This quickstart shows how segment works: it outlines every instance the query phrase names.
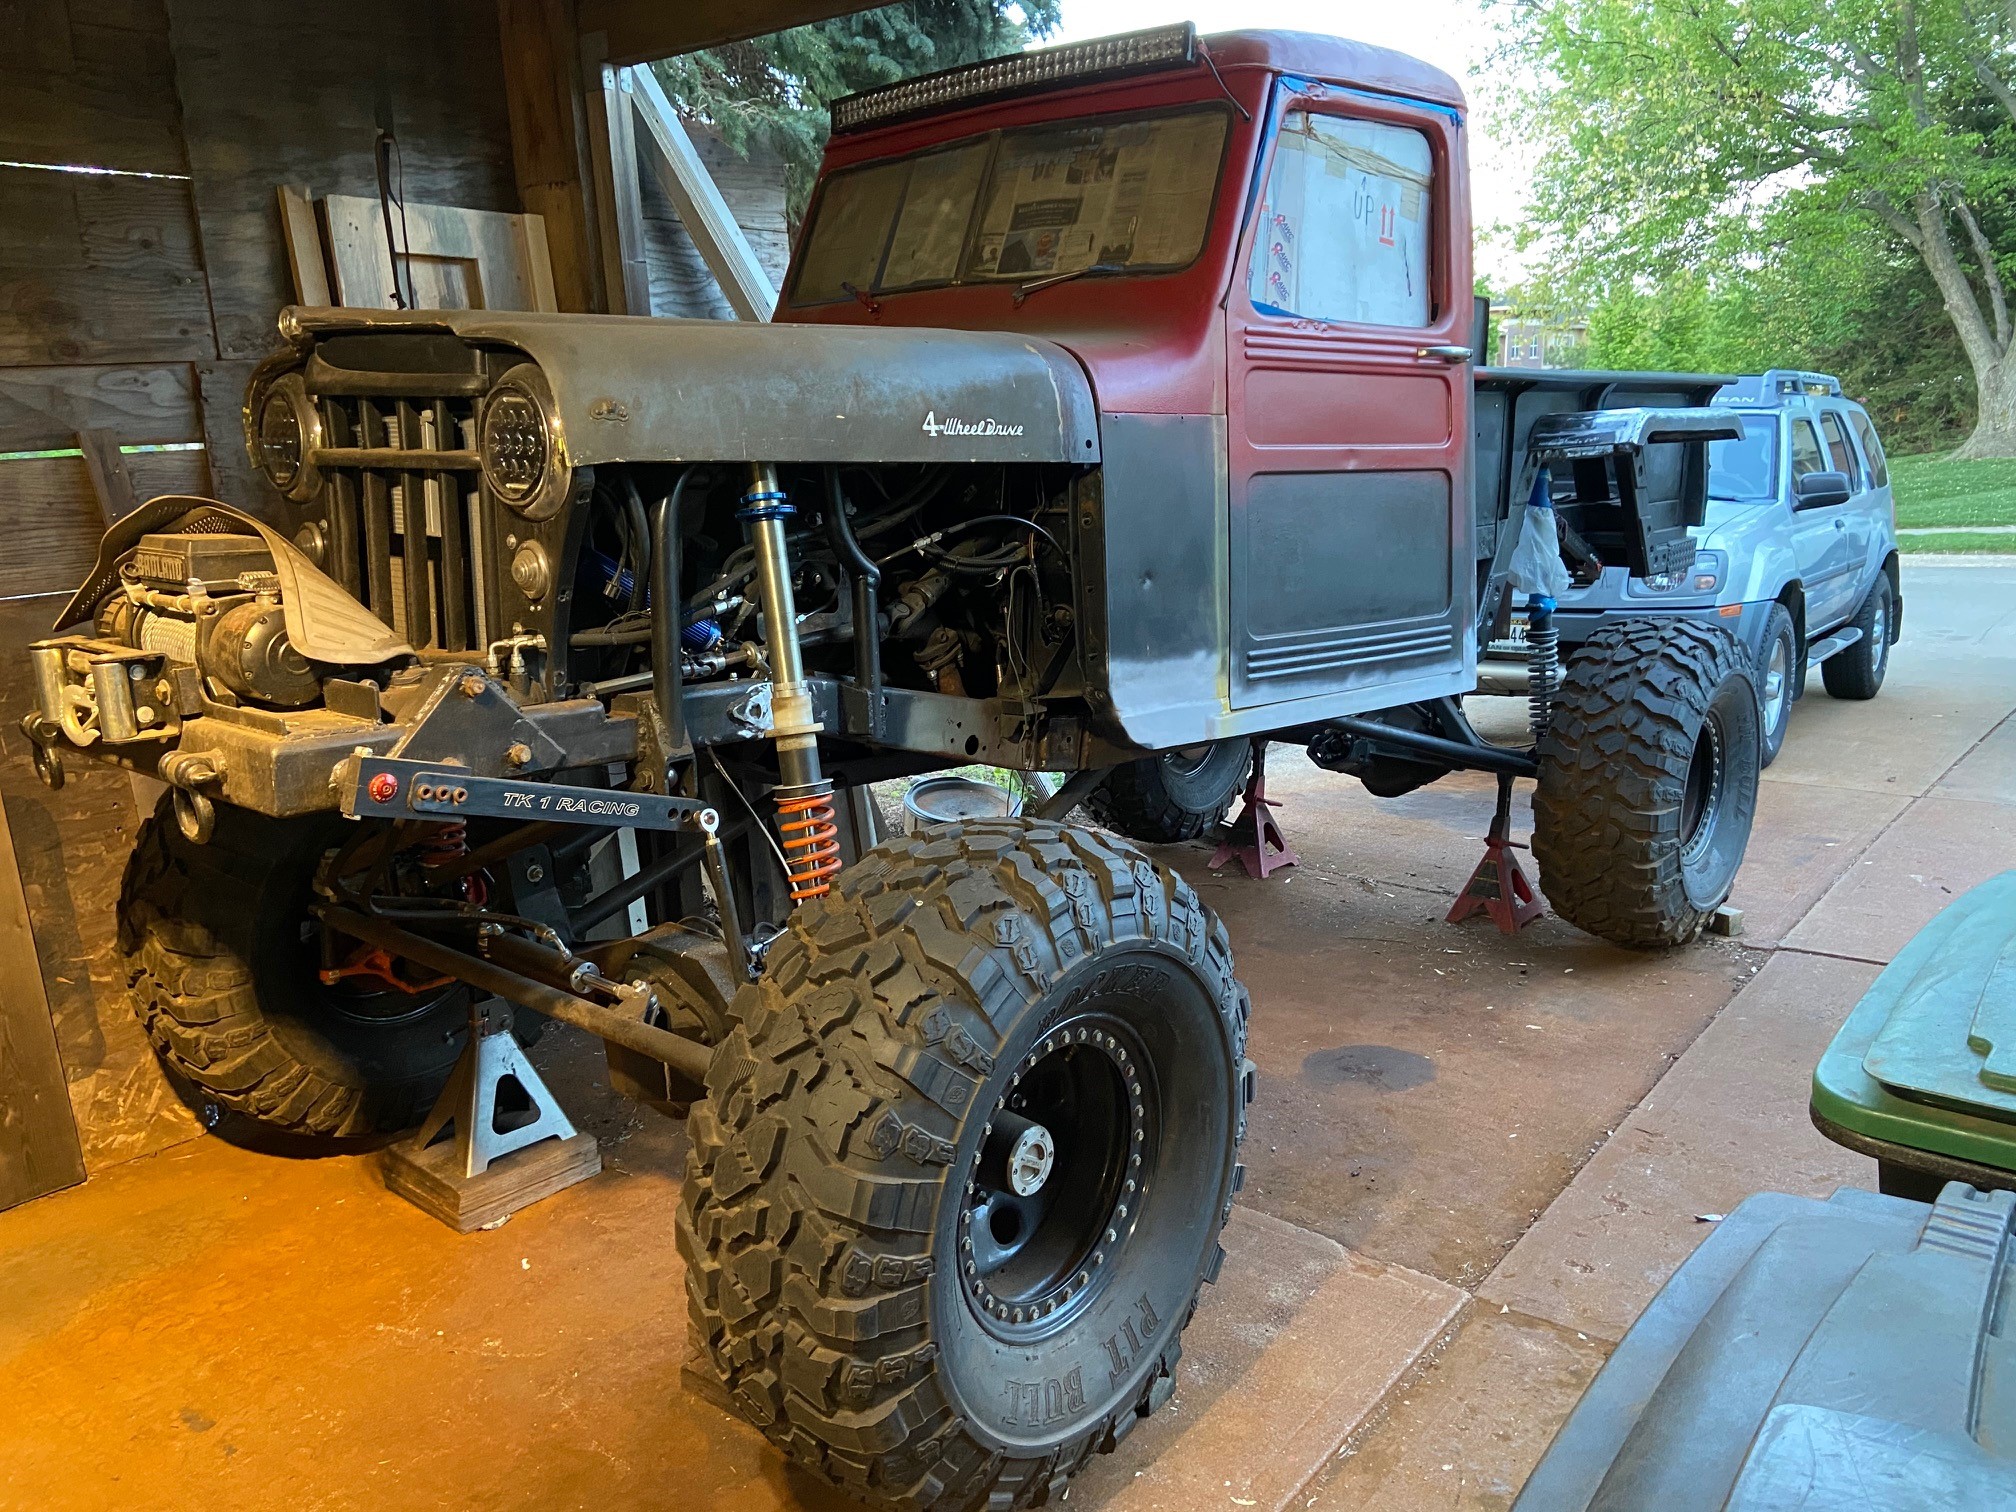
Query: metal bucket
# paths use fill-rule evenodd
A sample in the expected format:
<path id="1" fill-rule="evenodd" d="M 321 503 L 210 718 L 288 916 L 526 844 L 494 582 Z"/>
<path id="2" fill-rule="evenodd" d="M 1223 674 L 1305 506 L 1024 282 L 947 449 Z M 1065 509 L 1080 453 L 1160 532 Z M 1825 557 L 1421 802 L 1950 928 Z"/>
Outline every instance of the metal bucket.
<path id="1" fill-rule="evenodd" d="M 904 795 L 906 827 L 912 834 L 928 826 L 977 819 L 1018 817 L 1023 809 L 1021 796 L 997 785 L 957 775 L 926 778 L 912 785 Z"/>

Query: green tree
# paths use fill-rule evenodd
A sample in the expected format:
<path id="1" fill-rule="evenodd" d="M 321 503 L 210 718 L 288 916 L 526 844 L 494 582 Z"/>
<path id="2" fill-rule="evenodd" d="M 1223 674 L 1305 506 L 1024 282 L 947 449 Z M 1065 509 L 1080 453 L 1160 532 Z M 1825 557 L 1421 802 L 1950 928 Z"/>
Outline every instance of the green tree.
<path id="1" fill-rule="evenodd" d="M 1914 269 L 1930 286 L 1976 389 L 1976 424 L 1962 451 L 1971 456 L 2016 456 L 2016 361 L 2006 279 L 2016 262 L 1995 234 L 2009 216 L 2016 175 L 2016 13 L 1957 0 L 1490 0 L 1502 21 L 1508 72 L 1536 81 L 1512 91 L 1517 119 L 1539 142 L 1535 238 L 1581 275 L 1582 291 L 1651 291 L 1691 272 L 1708 292 L 1681 286 L 1667 325 L 1725 319 L 1724 335 L 1746 355 L 1802 319 L 1839 322 L 1874 275 Z M 1771 296 L 1807 296 L 1808 309 L 1784 309 Z M 1852 267 L 1860 282 L 1837 282 Z"/>
<path id="2" fill-rule="evenodd" d="M 652 65 L 685 116 L 714 127 L 731 147 L 745 154 L 752 143 L 770 147 L 784 157 L 793 220 L 802 212 L 828 135 L 828 107 L 836 98 L 904 79 L 1017 51 L 1055 31 L 1061 0 L 909 0 L 903 3 L 785 30 L 723 47 L 676 56 Z"/>

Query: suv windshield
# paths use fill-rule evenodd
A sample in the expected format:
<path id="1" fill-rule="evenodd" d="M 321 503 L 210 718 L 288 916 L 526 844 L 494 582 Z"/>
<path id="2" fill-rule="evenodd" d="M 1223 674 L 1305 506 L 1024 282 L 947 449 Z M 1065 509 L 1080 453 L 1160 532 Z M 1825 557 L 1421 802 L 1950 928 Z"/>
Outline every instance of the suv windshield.
<path id="1" fill-rule="evenodd" d="M 1738 415 L 1744 433 L 1741 438 L 1710 442 L 1708 496 L 1714 499 L 1739 502 L 1768 502 L 1774 499 L 1777 450 L 1777 425 L 1775 417 L 1756 414 Z"/>
<path id="2" fill-rule="evenodd" d="M 987 133 L 913 155 L 836 171 L 823 181 L 811 209 L 790 301 L 799 306 L 914 288 L 983 281 L 1031 281 L 1073 272 L 1128 273 L 1175 270 L 1191 263 L 1202 248 L 1228 128 L 1225 107 L 1213 105 L 1122 117 L 1102 117 Z"/>

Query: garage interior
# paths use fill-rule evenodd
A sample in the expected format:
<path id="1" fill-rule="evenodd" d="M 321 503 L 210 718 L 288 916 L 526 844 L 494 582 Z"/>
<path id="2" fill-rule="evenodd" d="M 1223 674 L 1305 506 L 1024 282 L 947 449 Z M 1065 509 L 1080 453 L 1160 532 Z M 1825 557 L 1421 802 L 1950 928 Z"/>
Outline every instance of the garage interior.
<path id="1" fill-rule="evenodd" d="M 1383 802 L 1278 753 L 1269 777 L 1301 864 L 1261 882 L 1206 870 L 1207 844 L 1164 850 L 1226 921 L 1256 1006 L 1250 1052 L 1261 1073 L 1227 1268 L 1192 1327 L 1171 1406 L 1073 1484 L 1072 1503 L 1100 1507 L 1504 1507 L 1629 1322 L 1720 1216 L 1756 1189 L 1822 1195 L 1875 1173 L 1810 1128 L 1806 1083 L 1821 1048 L 1884 963 L 1947 902 L 2016 855 L 2016 633 L 2008 568 L 1913 564 L 1905 579 L 1914 614 L 1881 705 L 1802 701 L 1784 757 L 1770 770 L 1737 894 L 1744 933 L 1651 958 L 1601 944 L 1548 917 L 1516 937 L 1442 923 L 1490 820 L 1492 783 L 1476 776 Z M 305 1158 L 219 1139 L 165 1082 L 120 997 L 109 931 L 143 793 L 119 774 L 87 769 L 49 792 L 12 722 L 0 726 L 8 856 L 0 855 L 0 1197 L 0 1506 L 693 1506 L 848 1507 L 685 1382 L 686 1305 L 671 1225 L 687 1146 L 683 1128 L 612 1094 L 596 1042 L 557 1026 L 533 1056 L 576 1124 L 601 1141 L 603 1172 L 489 1231 L 459 1237 L 387 1193 L 371 1156 Z M 272 502 L 239 443 L 241 391 L 299 283 L 276 191 L 376 197 L 376 133 L 391 123 L 411 201 L 541 220 L 558 309 L 734 316 L 747 293 L 705 257 L 657 178 L 621 81 L 628 65 L 844 12 L 842 4 L 523 0 L 353 4 L 303 20 L 210 0 L 19 0 L 0 62 L 0 516 L 0 707 L 27 706 L 25 644 L 43 633 L 109 519 L 156 493 L 207 493 L 256 512 Z M 752 262 L 774 280 L 783 256 L 782 211 L 718 152 L 708 160 Z"/>

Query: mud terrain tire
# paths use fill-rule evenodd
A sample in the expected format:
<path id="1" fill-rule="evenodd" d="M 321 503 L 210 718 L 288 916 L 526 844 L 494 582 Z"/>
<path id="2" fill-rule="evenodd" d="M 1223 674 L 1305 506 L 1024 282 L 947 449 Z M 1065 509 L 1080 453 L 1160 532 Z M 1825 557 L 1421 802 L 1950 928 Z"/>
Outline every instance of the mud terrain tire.
<path id="1" fill-rule="evenodd" d="M 1194 757 L 1182 751 L 1165 752 L 1115 767 L 1086 800 L 1086 808 L 1101 825 L 1142 843 L 1163 844 L 1195 840 L 1208 834 L 1223 822 L 1232 802 L 1244 787 L 1251 768 L 1251 741 L 1241 738 L 1215 742 Z"/>
<path id="2" fill-rule="evenodd" d="M 1224 1255 L 1217 1240 L 1244 1171 L 1234 1162 L 1253 1079 L 1243 1055 L 1247 1010 L 1222 927 L 1178 876 L 1103 834 L 1049 823 L 1000 819 L 943 827 L 879 847 L 841 874 L 831 895 L 799 910 L 770 951 L 764 978 L 737 999 L 740 1023 L 714 1053 L 707 1100 L 695 1105 L 678 1232 L 695 1335 L 733 1402 L 785 1452 L 873 1505 L 959 1512 L 1044 1505 L 1093 1453 L 1110 1450 L 1171 1393 L 1181 1331 Z M 1055 1169 L 1033 1194 L 1011 1197 L 992 1155 L 1024 1118 L 1055 1118 Z M 1025 1237 L 1005 1237 L 992 1213 L 1029 1211 Z"/>
<path id="3" fill-rule="evenodd" d="M 1620 945 L 1655 949 L 1691 940 L 1727 896 L 1746 846 L 1754 814 L 1760 763 L 1760 708 L 1748 659 L 1736 639 L 1720 630 L 1676 619 L 1644 619 L 1608 624 L 1579 646 L 1567 664 L 1548 733 L 1539 746 L 1540 772 L 1534 800 L 1533 849 L 1544 894 L 1558 915 L 1585 931 Z"/>
<path id="4" fill-rule="evenodd" d="M 197 846 L 180 834 L 167 799 L 142 826 L 123 877 L 117 933 L 130 1001 L 150 1041 L 169 1071 L 225 1109 L 287 1134 L 339 1140 L 400 1130 L 419 1121 L 443 1085 L 466 1038 L 468 991 L 457 986 L 402 1001 L 390 992 L 335 999 L 316 979 L 317 950 L 304 939 L 310 880 L 322 854 L 351 833 L 335 816 L 276 820 L 220 806 L 211 842 Z"/>

